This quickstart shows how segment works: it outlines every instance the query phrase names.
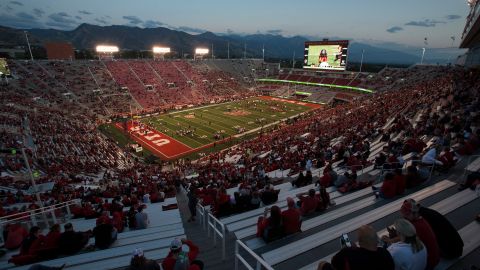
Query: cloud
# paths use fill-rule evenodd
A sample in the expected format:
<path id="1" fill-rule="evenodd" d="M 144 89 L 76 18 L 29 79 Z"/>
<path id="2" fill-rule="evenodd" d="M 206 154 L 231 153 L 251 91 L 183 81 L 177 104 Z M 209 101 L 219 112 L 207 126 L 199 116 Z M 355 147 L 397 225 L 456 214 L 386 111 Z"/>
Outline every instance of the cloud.
<path id="1" fill-rule="evenodd" d="M 70 15 L 65 12 L 61 12 L 57 13 L 59 15 L 57 16 L 66 17 L 72 17 Z"/>
<path id="2" fill-rule="evenodd" d="M 140 24 L 144 22 L 136 16 L 123 16 L 122 18 L 128 21 L 129 25 L 135 25 L 135 26 Z"/>
<path id="3" fill-rule="evenodd" d="M 166 24 L 158 21 L 150 20 L 148 20 L 144 22 L 143 25 L 146 28 L 154 28 L 159 27 L 164 25 Z"/>
<path id="4" fill-rule="evenodd" d="M 397 26 L 394 26 L 385 30 L 390 33 L 396 33 L 400 31 L 405 30 L 401 27 Z"/>
<path id="5" fill-rule="evenodd" d="M 78 13 L 85 15 L 91 15 L 92 13 L 88 11 L 83 10 L 79 10 Z"/>
<path id="6" fill-rule="evenodd" d="M 20 12 L 12 15 L 8 14 L 2 14 L 2 25 L 8 26 L 10 27 L 27 29 L 34 28 L 38 28 L 43 26 L 43 24 L 34 16 L 30 14 L 24 12 Z"/>
<path id="7" fill-rule="evenodd" d="M 9 3 L 13 5 L 23 6 L 23 3 L 16 1 L 10 1 Z"/>
<path id="8" fill-rule="evenodd" d="M 36 8 L 34 9 L 33 10 L 34 15 L 38 17 L 42 17 L 45 13 L 43 10 Z"/>
<path id="9" fill-rule="evenodd" d="M 204 29 L 190 27 L 186 26 L 181 26 L 176 28 L 175 29 L 175 30 L 187 32 L 192 33 L 204 33 L 208 31 Z"/>
<path id="10" fill-rule="evenodd" d="M 8 5 L 4 8 L 8 11 L 12 11 L 14 9 Z"/>
<path id="11" fill-rule="evenodd" d="M 46 24 L 53 27 L 63 29 L 69 30 L 74 28 L 78 23 L 73 18 L 72 20 L 71 16 L 64 12 L 60 12 L 58 13 L 54 13 L 49 15 L 48 18 L 49 19 Z"/>
<path id="12" fill-rule="evenodd" d="M 75 16 L 76 19 L 81 20 L 82 20 L 82 17 L 78 16 Z"/>
<path id="13" fill-rule="evenodd" d="M 105 25 L 109 23 L 105 20 L 100 18 L 96 18 L 95 21 L 97 22 Z"/>
<path id="14" fill-rule="evenodd" d="M 405 25 L 409 26 L 424 27 L 434 27 L 438 24 L 443 24 L 447 22 L 434 20 L 426 19 L 422 21 L 411 21 L 405 24 Z"/>
<path id="15" fill-rule="evenodd" d="M 445 18 L 448 20 L 456 20 L 462 18 L 462 16 L 458 15 L 447 15 Z"/>
<path id="16" fill-rule="evenodd" d="M 267 30 L 266 33 L 274 35 L 282 35 L 280 34 L 284 31 L 280 29 L 274 29 L 272 30 Z"/>

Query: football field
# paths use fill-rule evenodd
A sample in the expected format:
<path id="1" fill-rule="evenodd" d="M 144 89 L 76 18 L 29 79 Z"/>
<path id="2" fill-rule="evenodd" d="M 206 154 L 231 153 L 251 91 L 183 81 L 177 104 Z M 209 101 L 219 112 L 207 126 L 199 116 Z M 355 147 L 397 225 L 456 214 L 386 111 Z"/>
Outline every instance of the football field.
<path id="1" fill-rule="evenodd" d="M 241 137 L 247 134 L 255 132 L 290 117 L 321 107 L 321 105 L 264 96 L 265 97 L 256 97 L 238 101 L 201 107 L 138 119 L 128 125 L 128 129 L 138 143 L 165 159 L 174 159 L 189 153 L 201 150 L 232 139 Z M 119 129 L 121 124 L 116 124 Z"/>

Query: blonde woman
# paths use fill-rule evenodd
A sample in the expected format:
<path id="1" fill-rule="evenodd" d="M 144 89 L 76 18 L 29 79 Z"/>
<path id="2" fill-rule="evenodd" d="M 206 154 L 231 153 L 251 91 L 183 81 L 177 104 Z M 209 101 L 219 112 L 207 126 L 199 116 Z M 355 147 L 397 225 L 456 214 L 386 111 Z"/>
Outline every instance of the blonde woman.
<path id="1" fill-rule="evenodd" d="M 417 238 L 415 227 L 407 220 L 402 218 L 395 221 L 394 225 L 396 229 L 397 234 L 401 241 L 394 243 L 388 247 L 388 250 L 392 256 L 394 261 L 396 270 L 424 270 L 427 265 L 427 251 L 425 247 L 418 237 Z"/>

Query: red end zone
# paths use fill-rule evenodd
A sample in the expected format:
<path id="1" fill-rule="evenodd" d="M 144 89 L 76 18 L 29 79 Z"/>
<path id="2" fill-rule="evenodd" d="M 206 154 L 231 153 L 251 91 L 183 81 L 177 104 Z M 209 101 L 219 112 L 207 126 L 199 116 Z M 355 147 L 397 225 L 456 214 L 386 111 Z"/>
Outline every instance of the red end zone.
<path id="1" fill-rule="evenodd" d="M 137 142 L 144 147 L 163 158 L 169 160 L 174 159 L 180 156 L 196 150 L 156 130 L 151 128 L 146 125 L 142 124 L 142 128 L 137 125 L 133 126 L 131 122 L 127 122 L 127 129 L 130 135 Z M 126 131 L 125 130 L 122 123 L 116 123 L 115 127 L 122 131 Z"/>

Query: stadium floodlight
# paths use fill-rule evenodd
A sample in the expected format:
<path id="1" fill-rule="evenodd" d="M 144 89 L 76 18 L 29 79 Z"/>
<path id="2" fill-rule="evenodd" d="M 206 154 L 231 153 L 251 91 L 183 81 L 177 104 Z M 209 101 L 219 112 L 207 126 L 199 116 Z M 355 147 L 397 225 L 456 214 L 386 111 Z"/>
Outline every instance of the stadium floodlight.
<path id="1" fill-rule="evenodd" d="M 171 49 L 168 47 L 159 47 L 155 46 L 154 48 L 153 46 L 153 53 L 156 54 L 166 54 L 171 52 Z"/>
<path id="2" fill-rule="evenodd" d="M 97 46 L 96 47 L 96 51 L 100 53 L 114 53 L 119 52 L 119 48 L 117 46 L 103 45 L 99 45 Z"/>
<path id="3" fill-rule="evenodd" d="M 205 55 L 209 53 L 209 49 L 205 48 L 196 48 L 195 50 L 195 54 L 198 55 Z"/>

